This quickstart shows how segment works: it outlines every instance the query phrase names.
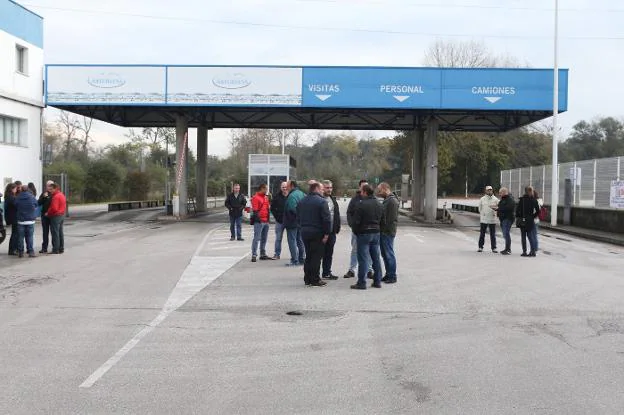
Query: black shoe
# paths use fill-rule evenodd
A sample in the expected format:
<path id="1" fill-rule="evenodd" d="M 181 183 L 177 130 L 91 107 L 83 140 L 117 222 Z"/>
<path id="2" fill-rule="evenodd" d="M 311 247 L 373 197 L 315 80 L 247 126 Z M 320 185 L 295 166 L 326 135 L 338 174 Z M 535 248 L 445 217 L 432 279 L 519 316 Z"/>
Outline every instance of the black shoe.
<path id="1" fill-rule="evenodd" d="M 322 277 L 323 279 L 332 280 L 337 280 L 338 278 L 338 276 L 334 275 L 331 273 L 328 275 L 326 275 Z"/>
<path id="2" fill-rule="evenodd" d="M 256 256 L 252 256 L 251 262 L 257 262 L 257 257 Z"/>
<path id="3" fill-rule="evenodd" d="M 524 252 L 519 256 L 524 257 L 528 257 L 529 255 L 528 256 L 526 252 Z"/>
<path id="4" fill-rule="evenodd" d="M 235 239 L 236 238 L 232 237 L 231 236 L 230 241 L 234 241 Z"/>
<path id="5" fill-rule="evenodd" d="M 483 248 L 478 248 L 478 251 L 476 251 L 480 253 L 483 252 Z"/>
<path id="6" fill-rule="evenodd" d="M 343 277 L 344 278 L 354 278 L 355 276 L 355 275 L 353 271 L 349 270 Z"/>
<path id="7" fill-rule="evenodd" d="M 381 279 L 382 282 L 386 282 L 389 278 L 387 275 L 385 276 Z"/>
<path id="8" fill-rule="evenodd" d="M 28 256 L 30 258 L 35 258 L 37 257 L 35 253 L 33 252 L 34 253 L 29 253 Z"/>
<path id="9" fill-rule="evenodd" d="M 63 254 L 64 253 L 64 249 L 62 249 L 58 251 L 60 252 L 58 253 Z"/>
<path id="10" fill-rule="evenodd" d="M 367 288 L 366 285 L 363 285 L 355 284 L 350 286 L 351 289 L 364 290 L 368 289 Z"/>
<path id="11" fill-rule="evenodd" d="M 327 282 L 320 280 L 313 282 L 309 284 L 310 286 L 315 287 L 322 287 L 327 285 Z"/>
<path id="12" fill-rule="evenodd" d="M 270 259 L 273 260 L 279 260 L 280 258 L 280 256 L 279 255 L 275 255 Z"/>
<path id="13" fill-rule="evenodd" d="M 52 251 L 51 254 L 59 254 L 62 252 L 58 251 Z"/>
<path id="14" fill-rule="evenodd" d="M 244 241 L 246 239 L 242 238 L 239 238 L 236 240 L 240 241 Z"/>
<path id="15" fill-rule="evenodd" d="M 24 255 L 23 252 L 19 252 L 18 255 L 19 258 L 23 258 Z"/>
<path id="16" fill-rule="evenodd" d="M 41 254 L 47 254 L 47 249 L 42 249 L 38 252 Z"/>
<path id="17" fill-rule="evenodd" d="M 498 251 L 495 247 L 493 250 L 492 248 L 492 253 L 496 253 L 494 254 L 498 253 Z"/>
<path id="18" fill-rule="evenodd" d="M 381 283 L 374 283 L 370 286 L 373 288 L 382 288 L 382 287 Z"/>
<path id="19" fill-rule="evenodd" d="M 383 282 L 387 284 L 393 284 L 397 282 L 397 279 L 395 278 L 389 278 L 383 281 Z"/>
<path id="20" fill-rule="evenodd" d="M 511 253 L 511 251 L 509 250 L 505 250 L 500 253 L 503 255 L 510 255 Z"/>
<path id="21" fill-rule="evenodd" d="M 531 257 L 536 257 L 536 252 L 534 251 L 530 251 L 532 252 L 529 252 L 528 256 Z"/>
<path id="22" fill-rule="evenodd" d="M 271 260 L 271 258 L 266 255 L 261 255 L 259 259 L 262 260 Z"/>
<path id="23" fill-rule="evenodd" d="M 372 271 L 368 271 L 367 275 L 367 279 L 373 279 L 374 277 L 374 272 Z"/>

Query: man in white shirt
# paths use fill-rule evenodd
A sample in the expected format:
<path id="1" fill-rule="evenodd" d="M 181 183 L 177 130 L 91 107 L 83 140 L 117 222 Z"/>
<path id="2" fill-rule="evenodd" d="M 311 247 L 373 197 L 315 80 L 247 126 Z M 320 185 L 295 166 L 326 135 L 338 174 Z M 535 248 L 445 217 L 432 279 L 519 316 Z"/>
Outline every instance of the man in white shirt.
<path id="1" fill-rule="evenodd" d="M 487 185 L 485 189 L 485 195 L 479 200 L 480 226 L 480 235 L 478 245 L 478 252 L 483 252 L 486 231 L 489 229 L 492 253 L 497 253 L 496 242 L 496 229 L 495 229 L 497 221 L 496 209 L 499 201 L 494 195 L 492 186 Z"/>

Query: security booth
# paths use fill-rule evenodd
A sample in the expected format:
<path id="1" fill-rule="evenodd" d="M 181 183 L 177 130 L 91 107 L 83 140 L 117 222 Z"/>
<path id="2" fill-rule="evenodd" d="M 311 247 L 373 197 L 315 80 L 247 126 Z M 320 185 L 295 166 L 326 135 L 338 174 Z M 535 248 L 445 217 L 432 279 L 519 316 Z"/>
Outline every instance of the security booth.
<path id="1" fill-rule="evenodd" d="M 268 184 L 268 191 L 272 196 L 280 192 L 280 184 L 284 181 L 296 179 L 296 162 L 290 155 L 284 154 L 249 154 L 248 165 L 248 195 L 251 197 L 257 190 L 258 186 L 264 183 Z"/>

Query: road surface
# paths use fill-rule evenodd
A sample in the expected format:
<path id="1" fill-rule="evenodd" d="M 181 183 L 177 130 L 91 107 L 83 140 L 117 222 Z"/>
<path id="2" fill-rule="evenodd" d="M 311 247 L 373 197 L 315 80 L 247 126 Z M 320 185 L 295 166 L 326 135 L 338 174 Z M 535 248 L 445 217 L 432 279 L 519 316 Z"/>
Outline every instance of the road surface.
<path id="1" fill-rule="evenodd" d="M 621 413 L 624 406 L 624 306 L 623 249 L 548 233 L 540 236 L 542 251 L 537 258 L 520 258 L 518 231 L 514 230 L 513 257 L 477 252 L 475 219 L 465 216 L 460 227 L 419 227 L 402 219 L 396 241 L 399 269 L 399 283 L 359 292 L 348 288 L 355 281 L 341 278 L 322 288 L 305 288 L 300 269 L 285 268 L 287 247 L 280 261 L 249 262 L 250 226 L 244 226 L 245 242 L 230 242 L 224 214 L 215 214 L 193 222 L 157 222 L 160 210 L 94 214 L 68 221 L 65 255 L 20 260 L 0 254 L 0 414 L 109 414 L 113 413 L 196 414 L 438 414 L 528 413 L 549 414 Z M 336 248 L 334 272 L 343 275 L 348 263 L 350 233 L 344 228 Z M 273 254 L 271 232 L 269 254 Z"/>

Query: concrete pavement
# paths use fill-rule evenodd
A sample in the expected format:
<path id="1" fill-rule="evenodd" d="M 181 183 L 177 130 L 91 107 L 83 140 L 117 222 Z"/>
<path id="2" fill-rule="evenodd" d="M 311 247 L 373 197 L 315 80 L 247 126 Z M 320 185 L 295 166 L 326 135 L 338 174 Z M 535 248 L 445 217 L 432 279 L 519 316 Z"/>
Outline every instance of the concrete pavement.
<path id="1" fill-rule="evenodd" d="M 514 233 L 515 254 L 510 257 L 476 252 L 477 234 L 470 222 L 458 227 L 423 228 L 402 221 L 396 241 L 400 283 L 363 291 L 349 290 L 353 280 L 340 279 L 323 288 L 304 288 L 301 270 L 285 267 L 288 258 L 286 242 L 281 261 L 249 262 L 250 226 L 245 226 L 245 242 L 229 242 L 229 231 L 219 223 L 226 215 L 214 215 L 204 222 L 162 223 L 140 220 L 123 224 L 131 228 L 106 232 L 107 226 L 123 226 L 101 220 L 99 234 L 90 238 L 72 237 L 65 255 L 18 261 L 0 255 L 0 381 L 3 385 L 0 413 L 32 414 L 41 413 L 354 414 L 475 413 L 620 413 L 624 403 L 622 380 L 624 317 L 622 268 L 624 249 L 577 239 L 542 236 L 540 242 L 545 253 L 535 258 L 519 258 L 519 235 Z M 347 228 L 339 235 L 333 272 L 342 275 L 347 267 L 350 236 Z M 122 350 L 122 355 L 91 386 L 79 387 Z M 74 225 L 81 234 L 90 229 L 86 222 Z M 135 343 L 131 342 L 143 331 L 148 332 Z M 268 251 L 272 254 L 273 228 Z M 154 323 L 164 311 L 166 317 Z"/>

